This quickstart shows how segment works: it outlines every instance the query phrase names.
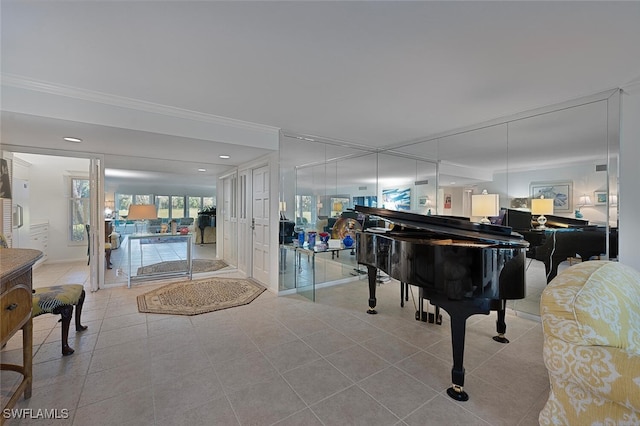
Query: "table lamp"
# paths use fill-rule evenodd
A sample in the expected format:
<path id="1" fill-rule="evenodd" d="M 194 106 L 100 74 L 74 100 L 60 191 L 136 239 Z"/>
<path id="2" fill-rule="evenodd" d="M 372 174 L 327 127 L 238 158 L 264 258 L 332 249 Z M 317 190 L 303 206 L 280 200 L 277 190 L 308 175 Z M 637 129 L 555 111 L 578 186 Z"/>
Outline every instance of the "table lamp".
<path id="1" fill-rule="evenodd" d="M 500 210 L 499 205 L 499 194 L 488 194 L 486 190 L 483 190 L 482 194 L 476 194 L 472 195 L 472 216 L 483 216 L 479 223 L 484 224 L 489 224 L 491 223 L 488 217 L 493 216 L 497 216 Z"/>
<path id="2" fill-rule="evenodd" d="M 147 219 L 156 219 L 157 215 L 156 206 L 149 204 L 139 204 L 137 205 L 130 205 L 128 213 L 127 220 L 141 221 L 143 225 L 142 228 L 142 232 L 146 232 Z M 137 231 L 137 224 L 136 226 L 136 233 Z"/>
<path id="3" fill-rule="evenodd" d="M 538 215 L 537 221 L 539 225 L 537 229 L 544 229 L 547 227 L 545 225 L 547 221 L 545 214 L 553 214 L 554 210 L 554 199 L 545 199 L 543 195 L 541 198 L 535 198 L 531 200 L 531 212 L 533 216 Z"/>
<path id="4" fill-rule="evenodd" d="M 575 212 L 575 217 L 578 218 L 583 218 L 583 214 L 581 212 L 581 208 L 588 205 L 591 205 L 591 201 L 589 196 L 585 194 L 581 196 L 580 195 L 578 203 L 579 207 Z"/>

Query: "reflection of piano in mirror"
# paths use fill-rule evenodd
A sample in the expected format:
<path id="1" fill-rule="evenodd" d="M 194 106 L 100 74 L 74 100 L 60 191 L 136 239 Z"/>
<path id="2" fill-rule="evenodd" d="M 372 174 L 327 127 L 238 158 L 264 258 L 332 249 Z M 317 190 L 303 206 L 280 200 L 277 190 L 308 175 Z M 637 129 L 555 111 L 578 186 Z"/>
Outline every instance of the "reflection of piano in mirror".
<path id="1" fill-rule="evenodd" d="M 469 398 L 463 389 L 464 379 L 463 361 L 466 321 L 469 316 L 476 314 L 487 314 L 492 310 L 498 311 L 498 335 L 493 339 L 505 343 L 505 300 L 525 298 L 525 251 L 528 244 L 519 234 L 512 233 L 509 227 L 472 223 L 467 220 L 442 216 L 426 216 L 405 212 L 367 207 L 356 206 L 355 210 L 362 213 L 372 215 L 393 223 L 393 229 L 384 231 L 377 228 L 370 228 L 357 234 L 357 252 L 358 262 L 367 266 L 369 289 L 369 313 L 376 313 L 376 277 L 378 268 L 399 281 L 420 287 L 421 298 L 428 299 L 434 305 L 447 311 L 450 317 L 453 352 L 452 385 L 446 392 L 454 399 L 464 401 Z M 422 320 L 422 308 L 416 316 Z"/>
<path id="2" fill-rule="evenodd" d="M 540 261 L 544 263 L 547 283 L 557 276 L 558 266 L 569 258 L 578 256 L 584 261 L 608 252 L 610 258 L 616 258 L 618 250 L 617 228 L 611 228 L 609 232 L 609 244 L 607 248 L 606 227 L 592 225 L 586 220 L 553 215 L 546 215 L 547 221 L 545 229 L 536 229 L 536 221 L 529 211 L 509 210 L 507 212 L 507 225 L 511 227 L 517 232 L 523 234 L 524 238 L 530 243 L 531 247 L 527 256 Z"/>

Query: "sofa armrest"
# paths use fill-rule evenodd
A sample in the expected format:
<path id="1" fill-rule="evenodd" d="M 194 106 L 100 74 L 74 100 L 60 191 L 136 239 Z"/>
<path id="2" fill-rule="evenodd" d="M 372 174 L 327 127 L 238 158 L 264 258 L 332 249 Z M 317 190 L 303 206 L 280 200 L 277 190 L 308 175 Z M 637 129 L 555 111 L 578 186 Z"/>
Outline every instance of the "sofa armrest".
<path id="1" fill-rule="evenodd" d="M 550 376 L 563 382 L 574 383 L 579 389 L 588 390 L 593 394 L 607 400 L 613 401 L 634 411 L 640 411 L 640 354 L 635 354 L 623 349 L 603 346 L 595 346 L 575 345 L 552 336 L 545 336 L 543 349 L 544 361 Z M 588 401 L 579 401 L 585 395 L 576 395 L 576 403 L 588 403 Z"/>

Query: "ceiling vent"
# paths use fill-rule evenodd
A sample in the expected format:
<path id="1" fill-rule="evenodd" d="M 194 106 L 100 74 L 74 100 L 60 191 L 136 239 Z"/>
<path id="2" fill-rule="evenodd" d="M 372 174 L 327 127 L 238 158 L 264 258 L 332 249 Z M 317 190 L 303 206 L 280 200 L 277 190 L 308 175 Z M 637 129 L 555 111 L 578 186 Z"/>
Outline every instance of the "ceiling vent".
<path id="1" fill-rule="evenodd" d="M 414 183 L 416 186 L 420 185 L 424 185 L 428 184 L 429 181 L 427 180 L 422 180 L 418 181 L 414 181 L 416 182 Z"/>
<path id="2" fill-rule="evenodd" d="M 599 164 L 601 165 L 596 165 L 595 169 L 597 173 L 598 172 L 603 171 L 607 171 L 607 165 L 605 164 Z"/>
<path id="3" fill-rule="evenodd" d="M 367 186 L 359 186 L 358 189 L 361 190 L 367 190 Z"/>

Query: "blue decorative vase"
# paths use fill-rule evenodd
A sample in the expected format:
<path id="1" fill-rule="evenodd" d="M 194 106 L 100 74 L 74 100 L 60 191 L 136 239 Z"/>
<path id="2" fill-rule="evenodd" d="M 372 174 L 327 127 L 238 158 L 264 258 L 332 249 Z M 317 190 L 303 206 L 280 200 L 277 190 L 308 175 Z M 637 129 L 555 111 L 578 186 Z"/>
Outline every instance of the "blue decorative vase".
<path id="1" fill-rule="evenodd" d="M 583 218 L 583 214 L 579 211 L 581 210 L 575 210 L 575 218 Z"/>
<path id="2" fill-rule="evenodd" d="M 353 238 L 349 235 L 348 235 L 344 237 L 343 241 L 343 245 L 348 248 L 352 246 L 354 242 Z"/>
<path id="3" fill-rule="evenodd" d="M 305 239 L 305 232 L 302 230 L 301 229 L 298 233 L 298 246 L 301 247 L 304 245 Z"/>
<path id="4" fill-rule="evenodd" d="M 308 246 L 311 250 L 315 245 L 316 241 L 316 232 L 312 231 L 308 232 Z"/>

